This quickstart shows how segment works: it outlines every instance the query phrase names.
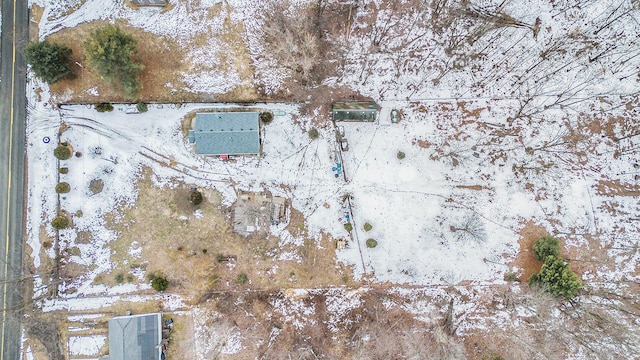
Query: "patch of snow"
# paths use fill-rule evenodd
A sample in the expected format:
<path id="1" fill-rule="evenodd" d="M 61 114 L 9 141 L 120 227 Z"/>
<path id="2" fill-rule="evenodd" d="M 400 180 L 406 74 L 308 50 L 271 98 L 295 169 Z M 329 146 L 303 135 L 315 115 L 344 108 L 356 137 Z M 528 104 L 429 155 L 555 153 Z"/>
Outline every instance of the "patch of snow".
<path id="1" fill-rule="evenodd" d="M 101 349 L 105 346 L 107 338 L 105 335 L 92 335 L 90 336 L 75 336 L 69 337 L 68 344 L 68 350 L 71 355 L 86 355 L 90 356 L 99 354 Z"/>

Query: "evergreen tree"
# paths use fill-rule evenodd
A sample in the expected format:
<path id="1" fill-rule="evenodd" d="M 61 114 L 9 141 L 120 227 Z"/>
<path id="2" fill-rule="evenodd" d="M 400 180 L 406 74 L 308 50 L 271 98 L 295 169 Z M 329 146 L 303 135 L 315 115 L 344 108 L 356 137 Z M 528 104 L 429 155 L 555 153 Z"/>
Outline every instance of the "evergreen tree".
<path id="1" fill-rule="evenodd" d="M 161 276 L 157 276 L 159 277 L 155 277 L 152 281 L 152 288 L 156 290 L 157 291 L 161 292 L 167 289 L 169 282 L 167 279 Z"/>
<path id="2" fill-rule="evenodd" d="M 558 239 L 550 236 L 545 236 L 536 241 L 533 248 L 538 260 L 543 261 L 550 255 L 557 256 L 560 252 L 560 248 Z"/>
<path id="3" fill-rule="evenodd" d="M 571 270 L 568 264 L 564 259 L 551 255 L 546 258 L 539 274 L 534 274 L 529 281 L 530 285 L 540 286 L 555 296 L 561 296 L 568 300 L 571 300 L 582 286 L 581 282 L 577 275 Z"/>
<path id="4" fill-rule="evenodd" d="M 117 88 L 124 90 L 124 94 L 127 99 L 135 99 L 142 86 L 138 79 L 144 68 L 137 57 L 137 40 L 114 25 L 108 25 L 97 29 L 91 33 L 91 37 L 84 43 L 84 48 L 87 57 L 91 65 L 94 66 L 99 74 Z"/>
<path id="5" fill-rule="evenodd" d="M 34 42 L 27 45 L 25 49 L 25 55 L 26 61 L 30 64 L 32 69 L 36 76 L 51 84 L 63 79 L 74 77 L 71 59 L 72 50 L 66 46 L 46 41 L 40 42 Z"/>

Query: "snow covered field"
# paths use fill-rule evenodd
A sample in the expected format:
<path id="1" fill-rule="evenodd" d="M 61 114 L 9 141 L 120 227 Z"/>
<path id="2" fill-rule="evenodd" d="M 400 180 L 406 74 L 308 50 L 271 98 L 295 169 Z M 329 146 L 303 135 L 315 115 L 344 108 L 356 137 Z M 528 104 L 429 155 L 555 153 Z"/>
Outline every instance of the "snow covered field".
<path id="1" fill-rule="evenodd" d="M 220 191 L 225 206 L 235 202 L 235 190 L 269 191 L 292 200 L 292 207 L 302 212 L 311 237 L 349 238 L 349 247 L 337 252 L 338 261 L 352 265 L 356 278 L 372 282 L 432 286 L 438 297 L 447 296 L 439 287 L 452 284 L 503 285 L 505 274 L 521 271 L 513 263 L 519 251 L 520 232 L 527 221 L 540 226 L 563 241 L 565 251 L 582 269 L 581 278 L 595 287 L 626 289 L 626 282 L 640 282 L 640 253 L 636 250 L 640 216 L 637 144 L 639 110 L 637 73 L 640 69 L 638 11 L 636 3 L 623 1 L 548 2 L 540 0 L 524 5 L 518 1 L 474 2 L 469 19 L 425 6 L 412 11 L 410 2 L 373 1 L 354 10 L 350 29 L 343 37 L 331 39 L 341 50 L 339 72 L 323 80 L 324 86 L 345 86 L 373 99 L 381 106 L 380 116 L 374 123 L 342 123 L 350 148 L 341 155 L 347 181 L 334 177 L 336 143 L 334 124 L 318 125 L 317 119 L 327 115 L 303 110 L 299 104 L 252 103 L 251 108 L 287 112 L 262 128 L 263 157 L 241 158 L 234 162 L 195 156 L 180 129 L 182 117 L 197 110 L 239 108 L 231 104 L 151 104 L 147 113 L 138 114 L 133 105 L 116 105 L 112 113 L 98 113 L 92 106 L 74 105 L 52 110 L 47 86 L 32 78 L 29 84 L 28 156 L 29 160 L 28 241 L 36 269 L 42 264 L 40 231 L 55 235 L 49 224 L 56 213 L 56 164 L 53 153 L 61 123 L 67 127 L 60 137 L 83 155 L 61 162 L 70 172 L 59 177 L 71 185 L 71 192 L 61 196 L 60 206 L 73 216 L 73 229 L 60 231 L 61 248 L 79 249 L 70 259 L 91 269 L 60 290 L 77 289 L 72 299 L 45 302 L 45 310 L 92 307 L 75 296 L 105 296 L 117 299 L 150 287 L 145 284 L 95 285 L 96 276 L 112 269 L 108 244 L 120 236 L 105 223 L 105 215 L 136 204 L 136 182 L 143 167 L 151 167 L 156 185 L 174 187 L 183 182 Z M 261 5 L 252 1 L 176 1 L 167 9 L 132 9 L 118 0 L 32 1 L 45 9 L 39 25 L 39 38 L 94 20 L 123 21 L 152 33 L 177 39 L 194 71 L 181 75 L 188 91 L 206 94 L 226 93 L 241 81 L 238 72 L 212 55 L 230 50 L 215 37 L 195 49 L 189 40 L 223 30 L 225 19 L 245 25 L 244 40 L 253 61 L 256 85 L 278 90 L 286 82 L 287 72 L 277 68 L 259 38 Z M 299 295 L 270 302 L 291 325 L 301 328 L 313 322 L 314 308 L 294 299 L 321 293 L 301 289 Z M 359 293 L 327 298 L 325 307 L 354 309 L 361 305 Z M 456 310 L 456 316 L 467 316 L 461 331 L 485 327 L 485 320 L 472 321 L 468 304 Z M 304 239 L 292 235 L 282 226 L 269 229 L 284 244 L 302 244 Z M 351 196 L 354 231 L 350 236 L 344 228 L 344 196 Z M 230 332 L 223 353 L 235 353 L 245 346 L 236 330 Z M 73 354 L 88 355 L 91 344 L 77 337 L 69 346 Z M 100 178 L 105 188 L 96 195 L 89 190 L 90 181 Z M 400 109 L 403 115 L 399 124 L 390 123 L 389 110 Z M 170 308 L 184 307 L 179 298 L 161 299 Z M 94 234 L 90 244 L 77 241 L 81 230 Z M 420 309 L 417 302 L 412 312 L 418 317 L 437 311 Z M 202 339 L 221 336 L 199 326 Z M 321 135 L 313 141 L 307 132 L 315 125 Z M 377 240 L 376 248 L 366 248 L 368 237 Z M 466 294 L 456 297 L 477 300 L 481 295 Z M 96 298 L 101 307 L 111 303 L 103 298 Z M 341 320 L 334 316 L 329 321 L 334 328 Z M 580 347 L 582 359 L 592 354 Z M 372 224 L 370 232 L 363 229 L 364 223 Z M 54 258 L 54 248 L 43 251 Z M 216 4 L 220 12 L 208 12 Z"/>
<path id="2" fill-rule="evenodd" d="M 29 230 L 35 265 L 39 264 L 38 228 L 55 215 L 55 164 L 52 153 L 61 121 L 70 126 L 61 136 L 85 156 L 69 160 L 70 173 L 60 177 L 71 184 L 72 192 L 62 197 L 61 206 L 71 214 L 81 211 L 83 216 L 74 218 L 74 229 L 62 231 L 61 238 L 66 247 L 78 247 L 82 256 L 72 257 L 77 263 L 95 266 L 78 286 L 80 293 L 102 293 L 108 289 L 90 285 L 95 274 L 109 269 L 109 253 L 103 246 L 118 235 L 105 227 L 103 216 L 121 206 L 130 206 L 136 199 L 135 180 L 142 166 L 152 166 L 158 185 L 184 180 L 220 190 L 227 206 L 235 200 L 231 180 L 244 189 L 266 189 L 293 199 L 293 207 L 302 211 L 312 235 L 325 231 L 337 238 L 347 236 L 342 227 L 341 197 L 349 193 L 353 198 L 356 237 L 349 248 L 339 253 L 340 260 L 353 265 L 357 276 L 372 273 L 377 281 L 422 284 L 448 284 L 463 281 L 500 282 L 505 272 L 516 271 L 506 265 L 517 251 L 518 229 L 531 220 L 564 237 L 569 246 L 585 246 L 581 233 L 598 234 L 601 246 L 615 256 L 617 250 L 633 245 L 638 207 L 633 196 L 611 198 L 602 184 L 613 179 L 622 183 L 634 183 L 635 163 L 624 151 L 634 147 L 625 124 L 613 122 L 610 132 L 589 133 L 585 128 L 599 116 L 612 118 L 638 115 L 631 105 L 633 98 L 595 98 L 521 118 L 512 115 L 547 107 L 549 87 L 520 98 L 497 100 L 445 100 L 452 96 L 466 98 L 473 94 L 410 92 L 412 79 L 425 78 L 426 72 L 393 79 L 398 93 L 390 97 L 439 97 L 443 100 L 384 101 L 386 92 L 364 90 L 370 85 L 389 87 L 389 72 L 374 71 L 371 65 L 383 69 L 389 57 L 382 52 L 367 66 L 367 78 L 338 80 L 344 84 L 366 84 L 361 89 L 379 101 L 383 115 L 373 124 L 344 124 L 351 149 L 343 154 L 347 183 L 333 177 L 334 129 L 323 128 L 317 141 L 307 138 L 314 116 L 291 117 L 299 112 L 297 105 L 255 105 L 264 109 L 284 109 L 288 114 L 263 128 L 264 157 L 229 163 L 194 156 L 179 130 L 179 120 L 190 111 L 220 105 L 157 105 L 144 114 L 132 114 L 132 106 L 118 105 L 115 112 L 101 114 L 86 106 L 69 106 L 57 112 L 46 106 L 46 98 L 37 103 L 30 99 L 29 142 L 30 173 Z M 40 37 L 90 20 L 125 18 L 133 25 L 158 34 L 181 38 L 214 25 L 224 16 L 247 20 L 256 9 L 246 2 L 229 2 L 222 15 L 206 17 L 206 8 L 221 2 L 177 3 L 168 10 L 148 9 L 133 10 L 117 2 L 35 2 L 46 9 L 39 25 Z M 594 88 L 596 77 L 558 98 L 563 105 L 566 96 L 610 93 L 602 85 L 623 94 L 633 81 L 606 75 L 607 81 Z M 539 44 L 558 41 L 566 26 L 557 18 L 543 18 L 543 24 L 550 25 L 537 33 Z M 638 261 L 636 254 L 620 269 L 605 268 L 603 273 L 584 276 L 611 279 L 629 278 Z M 379 27 L 395 23 L 396 15 L 380 3 L 375 10 Z M 99 241 L 91 244 L 75 244 L 76 231 L 90 230 Z M 93 196 L 88 192 L 88 182 L 99 177 L 105 181 L 104 192 Z M 447 85 L 445 79 L 468 79 L 446 74 L 429 89 L 458 89 L 463 85 Z M 391 108 L 401 108 L 405 116 L 400 124 L 390 124 L 386 115 Z M 198 87 L 213 93 L 222 91 L 204 75 Z M 363 36 L 349 52 L 356 55 L 371 39 Z M 371 236 L 380 243 L 376 249 L 367 249 L 364 243 Z M 504 11 L 527 17 L 513 2 Z M 580 75 L 588 65 L 580 62 L 568 67 Z M 391 39 L 401 40 L 398 26 L 390 27 Z M 525 52 L 529 39 L 518 38 L 518 48 Z M 357 24 L 369 21 L 363 12 L 353 29 L 360 32 Z M 124 292 L 133 290 L 126 284 L 109 291 Z M 361 229 L 365 221 L 374 225 L 370 234 Z M 618 144 L 604 136 L 626 138 Z M 351 57 L 347 66 L 358 66 L 356 57 Z M 397 150 L 406 153 L 406 159 L 396 159 Z M 178 164 L 170 168 L 163 164 L 170 159 Z M 233 84 L 231 73 L 220 79 Z M 206 49 L 191 49 L 192 57 Z M 510 39 L 515 35 L 502 32 L 498 35 Z M 32 79 L 31 90 L 42 87 Z M 421 34 L 420 41 L 436 34 Z M 632 70 L 636 61 L 623 67 Z M 496 46 L 494 37 L 486 46 Z M 54 141 L 44 144 L 45 135 Z M 492 94 L 512 97 L 513 93 Z M 64 13 L 71 6 L 78 10 Z M 581 9 L 579 16 L 589 16 Z"/>
<path id="3" fill-rule="evenodd" d="M 61 162 L 71 170 L 59 178 L 71 184 L 71 193 L 61 196 L 61 207 L 71 214 L 82 213 L 74 218 L 74 228 L 60 233 L 65 248 L 78 247 L 82 256 L 74 256 L 73 261 L 86 265 L 93 264 L 93 275 L 110 270 L 109 251 L 103 246 L 118 236 L 104 224 L 104 215 L 122 206 L 131 206 L 136 200 L 136 179 L 142 166 L 152 167 L 158 185 L 187 182 L 221 191 L 228 206 L 236 200 L 232 179 L 238 188 L 249 190 L 268 190 L 293 200 L 292 206 L 304 214 L 311 234 L 330 233 L 336 238 L 348 236 L 342 225 L 342 196 L 349 193 L 353 198 L 355 233 L 349 248 L 339 252 L 338 259 L 354 265 L 355 274 L 372 273 L 378 281 L 420 284 L 454 284 L 464 280 L 487 282 L 501 281 L 505 272 L 517 270 L 505 266 L 518 250 L 517 233 L 524 221 L 530 220 L 566 234 L 566 241 L 580 247 L 581 240 L 576 231 L 602 234 L 602 245 L 631 246 L 625 233 L 612 237 L 634 223 L 608 211 L 611 196 L 597 196 L 596 185 L 608 179 L 607 174 L 633 172 L 633 164 L 624 158 L 612 159 L 613 149 L 602 143 L 581 169 L 561 164 L 547 172 L 548 176 L 521 176 L 515 169 L 522 164 L 529 165 L 552 160 L 537 154 L 529 155 L 521 142 L 494 144 L 482 142 L 491 134 L 465 122 L 462 114 L 453 109 L 451 121 L 459 122 L 464 129 L 442 129 L 438 113 L 416 110 L 417 104 L 408 106 L 401 124 L 391 124 L 387 118 L 374 123 L 342 123 L 351 148 L 343 154 L 346 183 L 331 172 L 336 144 L 332 127 L 322 130 L 320 138 L 312 141 L 307 134 L 312 117 L 296 116 L 299 126 L 291 118 L 299 112 L 295 105 L 258 104 L 254 107 L 288 112 L 262 128 L 264 155 L 260 158 L 242 158 L 235 162 L 195 156 L 180 129 L 181 118 L 197 109 L 213 109 L 231 105 L 198 104 L 181 106 L 157 105 L 144 114 L 133 113 L 133 106 L 119 105 L 113 113 L 99 113 L 88 106 L 66 106 L 58 113 L 68 128 L 61 134 L 61 141 L 67 141 L 84 156 Z M 49 222 L 56 212 L 54 142 L 44 143 L 43 138 L 55 139 L 60 121 L 44 108 L 37 113 L 33 111 L 29 127 L 30 174 L 42 174 L 30 180 L 30 245 L 39 253 L 39 235 L 34 224 Z M 494 104 L 489 112 L 487 103 L 466 104 L 469 109 L 479 110 L 478 123 L 489 122 L 503 126 L 510 102 Z M 108 290 L 102 286 L 89 286 L 94 277 L 87 275 L 84 284 L 71 284 L 82 293 L 99 293 Z M 77 231 L 93 232 L 96 241 L 86 244 L 75 243 Z M 633 197 L 621 197 L 616 200 L 617 205 L 632 210 L 638 206 Z M 93 195 L 89 190 L 90 181 L 100 178 L 105 184 L 103 192 Z M 538 135 L 525 141 L 542 142 L 556 127 L 537 129 Z M 367 249 L 365 242 L 370 236 L 380 243 L 375 249 Z M 130 285 L 119 285 L 110 292 L 130 292 Z M 491 159 L 492 153 L 511 148 L 503 157 Z M 290 242 L 290 235 L 275 227 L 274 232 Z M 624 274 L 600 274 L 599 278 L 619 278 Z M 374 226 L 370 233 L 361 229 L 365 221 Z M 403 160 L 396 157 L 398 150 L 407 154 Z M 544 191 L 544 198 L 535 198 L 538 191 Z M 166 166 L 169 159 L 177 165 Z"/>

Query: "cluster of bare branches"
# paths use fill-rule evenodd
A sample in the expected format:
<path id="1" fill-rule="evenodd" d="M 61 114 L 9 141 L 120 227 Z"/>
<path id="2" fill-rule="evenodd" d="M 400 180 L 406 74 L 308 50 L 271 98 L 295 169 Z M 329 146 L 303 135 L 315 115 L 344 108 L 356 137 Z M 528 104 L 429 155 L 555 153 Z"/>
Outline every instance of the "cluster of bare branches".
<path id="1" fill-rule="evenodd" d="M 260 15 L 261 25 L 261 37 L 266 47 L 265 56 L 271 58 L 273 64 L 287 73 L 289 77 L 305 83 L 310 83 L 318 80 L 318 73 L 324 58 L 323 51 L 324 46 L 319 18 L 318 8 L 307 5 L 294 5 L 288 0 L 283 1 L 271 2 L 266 5 Z"/>

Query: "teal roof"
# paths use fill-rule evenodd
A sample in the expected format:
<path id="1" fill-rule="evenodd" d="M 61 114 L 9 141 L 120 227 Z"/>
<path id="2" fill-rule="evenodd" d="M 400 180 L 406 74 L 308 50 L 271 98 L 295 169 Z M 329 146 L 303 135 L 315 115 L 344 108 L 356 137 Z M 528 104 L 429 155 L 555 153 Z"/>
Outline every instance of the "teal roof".
<path id="1" fill-rule="evenodd" d="M 189 131 L 189 142 L 195 143 L 196 153 L 203 155 L 256 155 L 260 153 L 259 120 L 259 112 L 215 112 L 213 113 L 197 113 L 193 130 Z"/>
<path id="2" fill-rule="evenodd" d="M 109 360 L 160 360 L 162 350 L 160 345 L 162 338 L 161 313 L 127 316 L 115 317 L 109 320 L 108 324 L 109 336 Z"/>

